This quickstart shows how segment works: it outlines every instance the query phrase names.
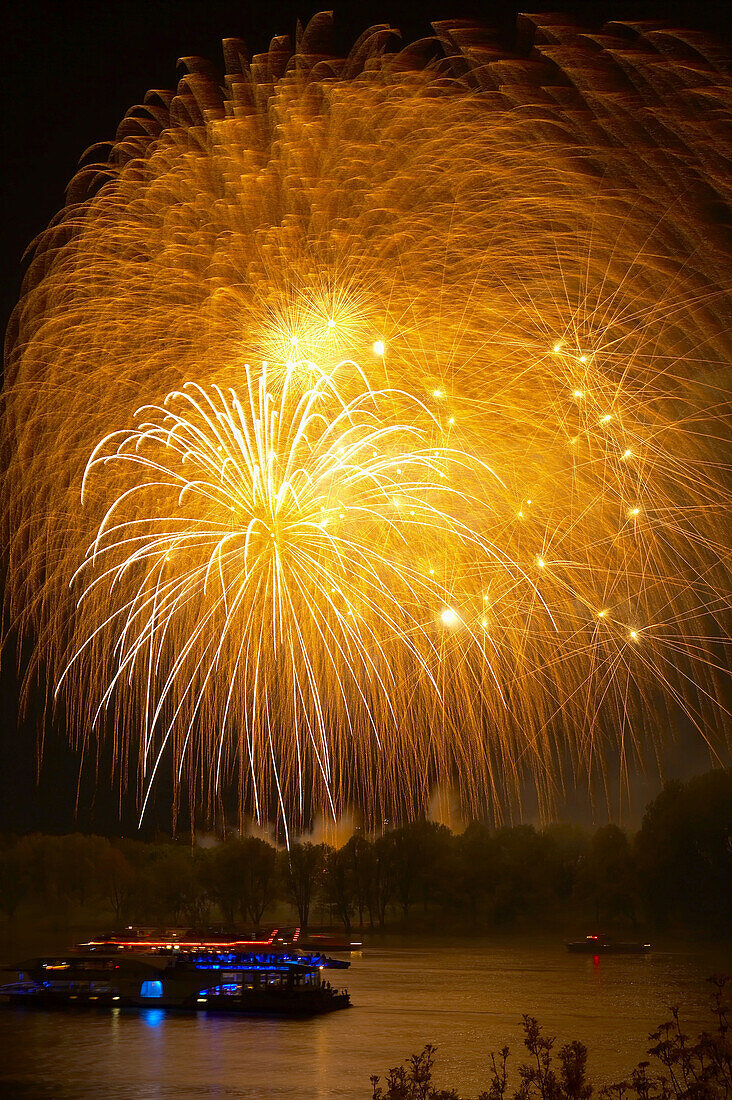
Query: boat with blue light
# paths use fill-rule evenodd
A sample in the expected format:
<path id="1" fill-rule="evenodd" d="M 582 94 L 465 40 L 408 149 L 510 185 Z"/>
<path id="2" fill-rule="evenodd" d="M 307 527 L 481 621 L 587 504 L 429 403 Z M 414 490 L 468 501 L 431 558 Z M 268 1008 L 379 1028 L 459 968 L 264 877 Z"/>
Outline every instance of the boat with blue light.
<path id="1" fill-rule="evenodd" d="M 26 960 L 15 966 L 16 980 L 0 987 L 0 1002 L 10 1005 L 48 1007 L 142 1008 L 151 1006 L 169 1009 L 291 1016 L 315 1016 L 350 1006 L 348 990 L 334 988 L 323 974 L 327 964 L 323 956 L 265 941 L 196 941 L 120 940 L 115 938 L 88 942 L 67 955 L 48 955 Z"/>

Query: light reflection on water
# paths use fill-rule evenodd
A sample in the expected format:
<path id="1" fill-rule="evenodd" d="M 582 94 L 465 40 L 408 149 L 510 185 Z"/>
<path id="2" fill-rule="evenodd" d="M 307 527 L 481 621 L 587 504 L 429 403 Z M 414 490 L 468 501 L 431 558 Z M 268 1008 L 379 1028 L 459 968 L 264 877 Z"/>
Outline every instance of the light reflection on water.
<path id="1" fill-rule="evenodd" d="M 156 1027 L 162 1024 L 165 1017 L 164 1009 L 144 1009 L 139 1013 L 144 1023 L 151 1027 Z"/>
<path id="2" fill-rule="evenodd" d="M 488 1054 L 508 1042 L 517 1050 L 522 1012 L 534 1013 L 560 1043 L 578 1037 L 590 1046 L 590 1068 L 597 1082 L 620 1078 L 644 1055 L 648 1031 L 666 1017 L 668 1004 L 681 1002 L 692 1025 L 701 1021 L 710 990 L 705 980 L 711 973 L 732 970 L 729 949 L 682 946 L 655 951 L 651 956 L 600 958 L 567 955 L 560 942 L 540 943 L 513 939 L 432 945 L 375 947 L 354 958 L 351 971 L 333 973 L 334 984 L 349 986 L 354 1004 L 351 1010 L 307 1021 L 171 1013 L 161 1009 L 94 1011 L 0 1011 L 0 1095 L 71 1100 L 100 1096 L 114 1100 L 225 1097 L 300 1100 L 363 1100 L 370 1096 L 369 1074 L 384 1072 L 429 1041 L 438 1046 L 437 1083 L 456 1085 L 469 1097 L 487 1085 Z"/>

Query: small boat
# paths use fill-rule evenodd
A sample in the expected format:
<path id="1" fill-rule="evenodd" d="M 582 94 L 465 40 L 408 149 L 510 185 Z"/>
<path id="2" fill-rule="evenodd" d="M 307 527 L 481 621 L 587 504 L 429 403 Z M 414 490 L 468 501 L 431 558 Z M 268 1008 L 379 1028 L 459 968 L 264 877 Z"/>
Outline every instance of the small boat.
<path id="1" fill-rule="evenodd" d="M 610 954 L 646 954 L 651 951 L 651 944 L 633 941 L 617 941 L 604 934 L 587 935 L 584 940 L 566 942 L 566 946 L 569 952 L 593 955 Z"/>
<path id="2" fill-rule="evenodd" d="M 142 1008 L 147 1007 L 294 1016 L 314 1016 L 350 1006 L 349 991 L 334 988 L 323 976 L 322 956 L 268 943 L 205 943 L 105 940 L 82 945 L 67 955 L 48 955 L 26 960 L 14 967 L 16 980 L 0 987 L 0 1002 L 9 1005 L 48 1007 Z"/>

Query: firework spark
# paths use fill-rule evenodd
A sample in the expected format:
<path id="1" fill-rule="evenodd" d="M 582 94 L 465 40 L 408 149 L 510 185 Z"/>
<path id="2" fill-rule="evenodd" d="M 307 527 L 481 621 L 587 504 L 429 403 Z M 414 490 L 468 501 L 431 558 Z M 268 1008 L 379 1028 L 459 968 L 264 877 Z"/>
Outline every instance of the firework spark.
<path id="1" fill-rule="evenodd" d="M 84 164 L 71 185 L 67 208 L 40 238 L 10 330 L 5 409 L 9 620 L 37 640 L 28 684 L 47 666 L 81 743 L 111 728 L 120 765 L 139 748 L 142 808 L 164 759 L 209 806 L 219 786 L 238 786 L 241 810 L 307 822 L 318 807 L 360 806 L 369 823 L 424 808 L 435 783 L 456 784 L 468 812 L 502 817 L 531 778 L 545 813 L 571 777 L 606 778 L 607 760 L 623 775 L 678 720 L 693 724 L 717 755 L 730 744 L 725 706 L 729 597 L 729 138 L 732 86 L 721 50 L 699 34 L 615 25 L 589 36 L 558 16 L 521 18 L 514 53 L 501 53 L 489 33 L 463 23 L 436 23 L 434 39 L 397 51 L 394 31 L 374 27 L 343 62 L 332 56 L 330 18 L 313 19 L 293 52 L 284 38 L 250 61 L 240 41 L 225 41 L 226 78 L 193 57 L 175 95 L 155 91 L 126 117 L 104 163 Z"/>

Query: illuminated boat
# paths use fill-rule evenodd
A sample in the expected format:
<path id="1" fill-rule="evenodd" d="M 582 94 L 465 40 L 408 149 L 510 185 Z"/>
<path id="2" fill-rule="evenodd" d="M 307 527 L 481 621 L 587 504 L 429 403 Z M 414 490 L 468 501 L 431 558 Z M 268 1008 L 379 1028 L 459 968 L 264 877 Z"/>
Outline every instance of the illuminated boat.
<path id="1" fill-rule="evenodd" d="M 569 952 L 594 955 L 609 954 L 648 954 L 651 950 L 651 944 L 637 941 L 617 941 L 604 934 L 587 935 L 584 940 L 566 942 L 566 946 Z"/>
<path id="2" fill-rule="evenodd" d="M 278 947 L 268 942 L 237 941 L 228 943 L 145 941 L 93 941 L 64 956 L 48 955 L 26 960 L 14 968 L 18 980 L 0 987 L 0 1000 L 6 1004 L 43 1007 L 72 1006 L 135 1008 L 154 1006 L 163 1008 L 299 1016 L 313 1016 L 350 1006 L 349 991 L 334 988 L 322 977 L 325 966 L 320 955 L 310 955 L 295 949 Z"/>

